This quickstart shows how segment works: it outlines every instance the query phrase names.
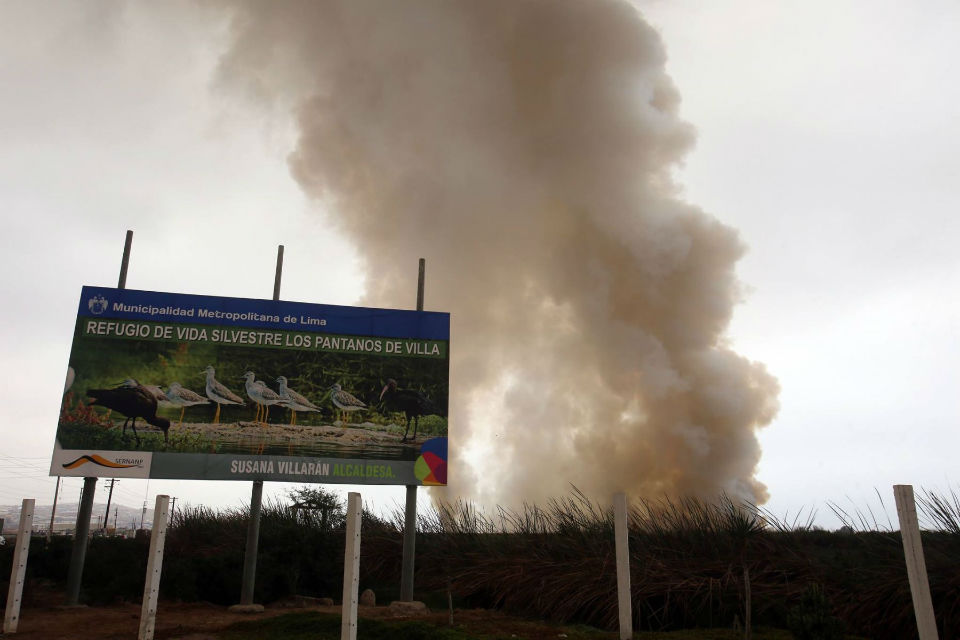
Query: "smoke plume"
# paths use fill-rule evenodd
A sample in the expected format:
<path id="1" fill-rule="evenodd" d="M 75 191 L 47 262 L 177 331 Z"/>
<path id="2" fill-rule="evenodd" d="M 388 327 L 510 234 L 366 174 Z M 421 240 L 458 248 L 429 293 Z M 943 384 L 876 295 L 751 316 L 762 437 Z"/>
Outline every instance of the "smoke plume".
<path id="1" fill-rule="evenodd" d="M 325 204 L 333 225 L 357 246 L 366 272 L 366 304 L 410 308 L 414 302 L 417 258 L 427 258 L 426 308 L 451 312 L 451 490 L 458 495 L 508 504 L 566 493 L 571 483 L 599 498 L 621 489 L 635 496 L 688 495 L 711 498 L 721 492 L 762 502 L 767 489 L 753 477 L 760 453 L 755 429 L 770 422 L 777 410 L 778 382 L 760 365 L 734 353 L 723 338 L 740 291 L 733 267 L 745 249 L 734 230 L 680 199 L 670 173 L 695 140 L 692 128 L 678 117 L 679 95 L 665 71 L 665 50 L 659 37 L 632 5 L 620 0 L 341 0 L 270 2 L 228 2 L 231 42 L 220 64 L 223 83 L 293 111 L 300 133 L 288 163 L 305 192 Z"/>

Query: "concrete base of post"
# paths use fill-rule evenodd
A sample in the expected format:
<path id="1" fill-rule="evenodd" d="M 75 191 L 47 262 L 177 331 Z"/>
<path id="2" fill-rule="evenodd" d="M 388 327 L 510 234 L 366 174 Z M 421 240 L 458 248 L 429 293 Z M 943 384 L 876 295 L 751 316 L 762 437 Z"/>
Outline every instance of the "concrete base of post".
<path id="1" fill-rule="evenodd" d="M 265 607 L 261 604 L 238 604 L 228 607 L 229 611 L 234 613 L 253 614 L 265 612 Z"/>
<path id="2" fill-rule="evenodd" d="M 423 615 L 431 613 L 423 601 L 393 601 L 388 605 L 388 610 L 395 615 Z"/>

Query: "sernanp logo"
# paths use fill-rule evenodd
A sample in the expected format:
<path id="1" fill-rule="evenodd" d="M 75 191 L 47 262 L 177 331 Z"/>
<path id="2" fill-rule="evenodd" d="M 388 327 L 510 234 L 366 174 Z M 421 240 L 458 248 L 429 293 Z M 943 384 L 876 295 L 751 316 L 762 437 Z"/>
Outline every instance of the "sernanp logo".
<path id="1" fill-rule="evenodd" d="M 97 454 L 91 454 L 87 455 L 83 455 L 70 462 L 62 464 L 62 467 L 66 469 L 74 469 L 89 463 L 107 468 L 122 469 L 136 467 L 143 467 L 142 461 L 138 460 L 133 464 L 117 462 L 109 460 Z"/>

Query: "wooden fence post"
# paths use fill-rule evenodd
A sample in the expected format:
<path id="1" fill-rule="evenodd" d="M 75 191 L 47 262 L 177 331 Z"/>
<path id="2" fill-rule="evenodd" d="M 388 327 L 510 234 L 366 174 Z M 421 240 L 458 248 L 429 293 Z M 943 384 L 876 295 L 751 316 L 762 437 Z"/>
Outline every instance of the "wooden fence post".
<path id="1" fill-rule="evenodd" d="M 153 525 L 151 536 L 143 598 L 138 640 L 152 640 L 154 636 L 157 606 L 158 599 L 169 505 L 169 495 L 158 495 L 156 499 Z"/>
<path id="2" fill-rule="evenodd" d="M 618 601 L 619 614 L 620 640 L 629 640 L 632 636 L 632 609 L 630 577 L 627 508 L 625 493 L 614 494 L 615 537 Z"/>
<path id="3" fill-rule="evenodd" d="M 920 640 L 938 640 L 938 635 L 922 546 L 912 485 L 894 485 L 894 491 L 912 599 Z"/>
<path id="4" fill-rule="evenodd" d="M 348 511 L 346 525 L 346 532 L 342 605 L 342 615 L 341 640 L 357 640 L 357 623 L 361 526 L 362 518 L 362 502 L 360 493 L 350 492 L 348 496 Z"/>
<path id="5" fill-rule="evenodd" d="M 11 571 L 3 629 L 3 634 L 14 634 L 17 630 L 19 619 L 19 615 L 33 521 L 35 499 L 23 499 L 20 514 L 19 526 Z"/>

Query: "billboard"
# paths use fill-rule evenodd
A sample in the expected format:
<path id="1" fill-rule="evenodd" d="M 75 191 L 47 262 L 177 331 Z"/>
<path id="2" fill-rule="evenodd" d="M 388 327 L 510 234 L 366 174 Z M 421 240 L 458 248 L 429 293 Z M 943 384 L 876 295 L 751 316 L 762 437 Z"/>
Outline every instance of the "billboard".
<path id="1" fill-rule="evenodd" d="M 256 480 L 364 484 L 445 485 L 447 481 L 447 418 L 449 359 L 449 314 L 178 294 L 84 286 L 81 294 L 50 475 L 227 480 Z"/>

